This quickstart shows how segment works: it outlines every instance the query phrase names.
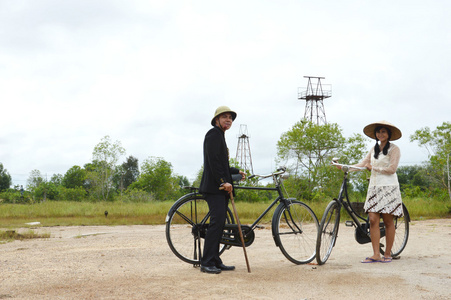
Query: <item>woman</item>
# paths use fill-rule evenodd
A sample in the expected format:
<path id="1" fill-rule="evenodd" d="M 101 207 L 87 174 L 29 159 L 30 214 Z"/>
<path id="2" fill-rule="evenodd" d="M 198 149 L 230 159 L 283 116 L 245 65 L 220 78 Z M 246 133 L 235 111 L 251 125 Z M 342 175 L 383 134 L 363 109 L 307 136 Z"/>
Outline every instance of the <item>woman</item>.
<path id="1" fill-rule="evenodd" d="M 391 252 L 395 235 L 394 216 L 402 217 L 403 213 L 402 202 L 398 179 L 396 173 L 401 154 L 399 147 L 390 142 L 401 138 L 402 134 L 400 130 L 392 124 L 386 121 L 368 124 L 363 131 L 368 137 L 376 140 L 376 144 L 368 153 L 364 160 L 354 166 L 366 167 L 371 173 L 367 196 L 364 206 L 364 210 L 368 213 L 370 224 L 370 234 L 373 251 L 373 255 L 363 260 L 362 263 L 372 263 L 377 262 L 388 263 L 392 261 Z M 381 216 L 385 225 L 386 243 L 385 255 L 381 257 L 380 248 L 380 230 L 379 225 Z"/>

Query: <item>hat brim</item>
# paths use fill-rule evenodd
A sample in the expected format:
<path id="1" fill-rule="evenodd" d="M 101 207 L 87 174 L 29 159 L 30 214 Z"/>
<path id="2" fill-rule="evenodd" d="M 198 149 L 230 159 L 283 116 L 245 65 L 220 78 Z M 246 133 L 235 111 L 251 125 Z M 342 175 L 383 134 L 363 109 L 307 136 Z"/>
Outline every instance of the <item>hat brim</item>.
<path id="1" fill-rule="evenodd" d="M 224 111 L 217 115 L 215 115 L 211 121 L 211 125 L 214 126 L 215 126 L 216 122 L 215 121 L 216 117 L 218 117 L 222 114 L 226 113 L 230 113 L 232 116 L 232 121 L 234 121 L 235 120 L 237 116 L 236 112 L 232 111 Z"/>
<path id="2" fill-rule="evenodd" d="M 399 140 L 402 136 L 402 134 L 400 130 L 394 125 L 390 123 L 385 121 L 381 121 L 381 122 L 372 123 L 366 126 L 363 130 L 364 134 L 373 139 L 376 139 L 375 133 L 375 129 L 378 127 L 385 127 L 391 130 L 391 136 L 390 141 Z"/>

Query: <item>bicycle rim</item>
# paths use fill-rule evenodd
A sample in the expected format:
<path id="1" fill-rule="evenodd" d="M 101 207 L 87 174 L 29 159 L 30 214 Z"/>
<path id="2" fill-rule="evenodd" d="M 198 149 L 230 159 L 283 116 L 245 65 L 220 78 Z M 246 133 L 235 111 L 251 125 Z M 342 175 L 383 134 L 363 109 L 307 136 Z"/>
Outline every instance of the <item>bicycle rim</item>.
<path id="1" fill-rule="evenodd" d="M 290 201 L 288 207 L 283 204 L 276 210 L 273 225 L 274 235 L 276 242 L 280 249 L 287 259 L 296 264 L 303 264 L 311 262 L 315 256 L 315 252 L 316 238 L 318 230 L 318 221 L 313 211 L 304 203 L 297 201 Z"/>
<path id="2" fill-rule="evenodd" d="M 318 234 L 316 244 L 316 259 L 318 264 L 321 265 L 325 263 L 328 259 L 330 255 L 335 244 L 338 232 L 339 223 L 340 219 L 340 214 L 339 207 L 336 201 L 331 201 L 327 207 L 320 222 Z"/>

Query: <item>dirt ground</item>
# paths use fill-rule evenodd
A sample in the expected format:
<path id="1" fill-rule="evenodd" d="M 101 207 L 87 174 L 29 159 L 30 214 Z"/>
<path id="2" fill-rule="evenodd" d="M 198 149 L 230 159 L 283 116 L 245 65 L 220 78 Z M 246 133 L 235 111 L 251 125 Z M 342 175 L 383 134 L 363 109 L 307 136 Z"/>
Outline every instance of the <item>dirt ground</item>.
<path id="1" fill-rule="evenodd" d="M 252 272 L 248 274 L 242 249 L 234 246 L 222 255 L 223 262 L 237 266 L 237 270 L 216 275 L 201 273 L 199 269 L 181 261 L 173 254 L 166 243 L 164 226 L 108 226 L 41 227 L 33 230 L 52 234 L 49 239 L 16 241 L 0 245 L 0 299 L 217 299 L 221 298 L 236 299 L 357 299 L 363 297 L 370 299 L 451 299 L 451 219 L 416 221 L 411 223 L 409 241 L 400 259 L 387 264 L 361 264 L 360 260 L 371 254 L 371 244 L 360 245 L 353 238 L 353 228 L 341 226 L 337 243 L 326 265 L 295 265 L 287 260 L 273 242 L 270 227 L 257 231 L 254 243 L 246 249 Z"/>

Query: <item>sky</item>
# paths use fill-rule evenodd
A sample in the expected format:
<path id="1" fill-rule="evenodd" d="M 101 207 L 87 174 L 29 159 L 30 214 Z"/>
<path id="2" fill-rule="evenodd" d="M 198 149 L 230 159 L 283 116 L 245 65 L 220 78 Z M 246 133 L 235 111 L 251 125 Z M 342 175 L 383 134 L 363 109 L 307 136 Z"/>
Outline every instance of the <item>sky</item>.
<path id="1" fill-rule="evenodd" d="M 231 156 L 235 158 L 241 124 L 247 127 L 254 174 L 267 174 L 276 168 L 277 140 L 304 116 L 305 101 L 298 99 L 298 90 L 307 87 L 307 76 L 321 76 L 323 85 L 331 85 L 332 97 L 323 100 L 327 122 L 339 124 L 345 137 L 362 132 L 364 125 L 386 119 L 401 129 L 404 137 L 395 142 L 401 149 L 401 165 L 420 164 L 428 159 L 428 153 L 409 138 L 416 130 L 426 127 L 433 129 L 451 119 L 451 36 L 450 1 L 404 1 L 362 1 L 354 0 L 332 1 L 203 0 L 195 1 L 125 0 L 121 1 L 81 0 L 0 0 L 0 161 L 12 177 L 13 184 L 24 185 L 32 170 L 38 170 L 49 179 L 54 174 L 65 174 L 70 167 L 91 162 L 93 148 L 107 135 L 114 141 L 119 141 L 126 152 L 119 162 L 131 155 L 142 161 L 151 157 L 159 157 L 171 163 L 175 174 L 185 176 L 192 182 L 202 166 L 202 143 L 216 108 L 225 104 L 238 113 L 237 118 L 226 136 Z"/>

